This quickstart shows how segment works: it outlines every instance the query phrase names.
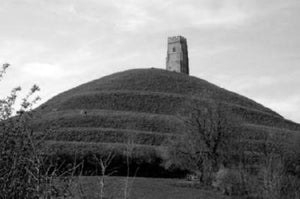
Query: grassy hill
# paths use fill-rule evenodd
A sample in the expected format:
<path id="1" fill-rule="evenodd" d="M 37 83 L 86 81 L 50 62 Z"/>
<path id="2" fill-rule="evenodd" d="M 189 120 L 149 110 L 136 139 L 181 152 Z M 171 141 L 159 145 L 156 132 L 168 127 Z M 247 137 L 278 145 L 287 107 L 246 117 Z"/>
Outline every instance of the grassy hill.
<path id="1" fill-rule="evenodd" d="M 38 137 L 44 129 L 53 128 L 53 132 L 46 135 L 48 153 L 59 154 L 70 157 L 76 155 L 84 158 L 93 153 L 103 154 L 109 150 L 114 150 L 120 160 L 124 161 L 123 157 L 129 142 L 134 149 L 133 156 L 136 161 L 136 167 L 143 167 L 148 169 L 149 174 L 141 172 L 143 176 L 152 175 L 149 168 L 153 165 L 159 166 L 167 156 L 166 144 L 174 139 L 184 135 L 186 131 L 184 119 L 189 117 L 191 111 L 194 106 L 209 107 L 213 103 L 221 104 L 219 108 L 229 113 L 231 119 L 239 121 L 239 133 L 249 142 L 255 143 L 262 138 L 264 134 L 283 133 L 293 136 L 299 135 L 300 125 L 285 119 L 277 113 L 252 100 L 214 85 L 204 80 L 184 74 L 157 69 L 135 69 L 113 74 L 81 85 L 56 96 L 37 108 L 38 115 L 33 125 Z"/>

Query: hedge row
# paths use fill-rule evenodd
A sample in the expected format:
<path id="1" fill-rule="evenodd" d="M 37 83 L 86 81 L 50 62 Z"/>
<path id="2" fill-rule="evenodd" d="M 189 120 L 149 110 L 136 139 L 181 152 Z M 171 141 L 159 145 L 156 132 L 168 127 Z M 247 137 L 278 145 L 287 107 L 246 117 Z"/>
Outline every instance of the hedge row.
<path id="1" fill-rule="evenodd" d="M 86 175 L 101 175 L 101 167 L 95 158 L 105 160 L 109 154 L 113 154 L 113 158 L 106 171 L 108 173 L 113 173 L 113 175 L 128 175 L 127 170 L 129 165 L 129 175 L 132 176 L 155 177 L 182 177 L 186 175 L 187 171 L 179 169 L 180 168 L 169 170 L 163 167 L 163 162 L 165 161 L 164 152 L 165 148 L 136 145 L 107 144 L 72 142 L 51 142 L 47 141 L 44 152 L 48 162 L 52 160 L 52 165 L 56 165 L 60 169 L 62 173 L 75 165 L 82 165 L 76 170 L 75 174 Z M 132 152 L 128 154 L 127 148 L 132 148 Z"/>
<path id="2" fill-rule="evenodd" d="M 300 131 L 300 127 L 298 124 L 290 122 L 279 116 L 278 116 L 264 112 L 259 111 L 254 109 L 248 109 L 244 107 L 238 106 L 231 106 L 231 111 L 239 117 L 248 123 L 252 123 L 258 125 L 262 125 L 274 127 L 279 128 L 284 128 L 288 130 Z"/>
<path id="3" fill-rule="evenodd" d="M 83 173 L 83 175 L 97 175 L 101 174 L 101 168 L 95 157 L 99 158 L 106 159 L 108 154 L 113 154 L 113 159 L 107 170 L 109 172 L 114 171 L 114 175 L 127 175 L 127 168 L 128 166 L 127 157 L 129 157 L 130 176 L 134 176 L 132 175 L 147 177 L 183 177 L 188 172 L 178 168 L 170 170 L 164 169 L 163 163 L 167 157 L 166 156 L 166 149 L 162 147 L 156 147 L 141 145 L 131 145 L 111 143 L 112 144 L 77 142 L 60 142 L 46 141 L 43 152 L 49 161 L 56 162 L 52 165 L 56 165 L 64 171 L 76 164 L 83 163 L 82 171 L 77 171 Z"/>
<path id="4" fill-rule="evenodd" d="M 125 129 L 129 129 L 143 131 L 149 131 L 165 133 L 182 133 L 184 130 L 184 125 L 182 121 L 174 117 L 164 116 L 145 114 L 143 115 L 132 113 L 125 116 L 121 114 L 117 114 L 109 115 L 111 114 L 95 115 L 81 115 L 78 110 L 78 113 L 76 114 L 64 116 L 64 115 L 55 118 L 49 117 L 43 117 L 34 121 L 33 128 L 37 131 L 42 130 L 48 127 L 51 128 L 60 127 L 58 128 L 67 127 L 99 127 L 106 128 Z"/>
<path id="5" fill-rule="evenodd" d="M 175 135 L 152 132 L 137 131 L 131 130 L 116 129 L 96 128 L 63 128 L 46 134 L 44 133 L 39 133 L 35 135 L 41 137 L 42 137 L 46 140 L 66 141 L 89 142 L 112 143 L 125 143 L 132 142 L 137 144 L 150 145 L 164 145 L 171 140 L 175 138 Z"/>
<path id="6" fill-rule="evenodd" d="M 149 113 L 164 114 L 175 114 L 184 112 L 183 107 L 186 97 L 178 95 L 152 93 L 134 92 L 114 91 L 109 92 L 92 92 L 79 94 L 72 96 L 68 98 L 63 102 L 58 105 L 58 110 L 73 109 L 103 109 L 110 110 L 129 111 Z"/>
<path id="7" fill-rule="evenodd" d="M 108 91 L 119 90 L 124 91 L 128 90 L 167 93 L 174 93 L 189 96 L 195 96 L 201 99 L 213 99 L 219 102 L 229 102 L 250 108 L 253 108 L 272 113 L 275 113 L 259 104 L 247 98 L 219 87 L 204 80 L 190 76 L 185 75 L 164 70 L 154 69 L 134 69 L 136 70 L 131 70 L 113 74 L 87 83 L 68 91 L 53 99 L 53 104 L 60 101 L 63 98 L 69 97 L 75 94 L 82 93 L 88 91 Z"/>
<path id="8" fill-rule="evenodd" d="M 132 150 L 131 157 L 133 159 L 139 159 L 146 162 L 151 163 L 157 157 L 163 158 L 164 147 L 151 146 L 145 145 L 132 144 L 114 143 L 102 143 L 82 142 L 78 142 L 56 141 L 46 141 L 44 149 L 46 154 L 55 154 L 60 153 L 74 155 L 78 157 L 83 156 L 90 154 L 96 154 L 102 156 L 106 156 L 109 152 L 113 152 L 114 154 L 118 154 L 125 155 L 128 148 Z"/>

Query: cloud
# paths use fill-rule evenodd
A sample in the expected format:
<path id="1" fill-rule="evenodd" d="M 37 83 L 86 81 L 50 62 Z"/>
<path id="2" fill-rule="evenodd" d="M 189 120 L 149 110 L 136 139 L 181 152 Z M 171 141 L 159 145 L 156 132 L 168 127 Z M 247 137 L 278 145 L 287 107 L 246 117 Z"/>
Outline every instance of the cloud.
<path id="1" fill-rule="evenodd" d="M 37 62 L 34 62 L 30 63 L 26 63 L 22 68 L 22 73 L 25 75 L 27 75 L 33 78 L 39 78 L 58 79 L 66 76 L 71 74 L 66 73 L 62 66 L 54 64 L 44 63 Z"/>
<path id="2" fill-rule="evenodd" d="M 166 29 L 170 28 L 174 29 L 186 27 L 194 27 L 221 26 L 236 25 L 244 23 L 248 16 L 246 10 L 241 7 L 236 1 L 213 1 L 203 0 L 181 1 L 177 0 L 160 2 L 162 1 L 154 0 L 156 1 L 144 1 L 137 3 L 139 1 L 130 1 L 125 3 L 115 2 L 118 8 L 118 11 L 123 18 L 118 22 L 120 27 L 123 27 L 123 30 L 128 30 L 133 31 L 139 28 L 147 28 L 151 27 L 152 30 L 162 29 Z"/>
<path id="3" fill-rule="evenodd" d="M 152 21 L 154 21 L 154 16 L 152 16 L 150 12 L 143 5 L 139 4 L 135 1 L 123 2 L 125 1 L 114 1 L 114 5 L 116 9 L 116 13 L 115 14 L 117 15 L 116 19 L 115 17 L 113 22 L 116 26 L 115 28 L 122 31 L 137 31 L 139 28 L 144 27 Z"/>
<path id="4" fill-rule="evenodd" d="M 238 3 L 234 1 L 193 1 L 192 3 L 183 5 L 181 4 L 178 5 L 174 4 L 174 8 L 168 9 L 167 12 L 172 12 L 172 16 L 177 15 L 177 20 L 180 20 L 182 17 L 182 22 L 186 21 L 185 22 L 191 26 L 197 27 L 202 26 L 210 26 L 231 25 L 235 25 L 242 24 L 246 19 L 248 15 L 246 11 Z"/>
<path id="5" fill-rule="evenodd" d="M 64 1 L 66 2 L 61 2 L 57 5 L 56 3 L 51 4 L 51 3 L 44 4 L 43 9 L 44 9 L 56 15 L 58 15 L 70 21 L 74 21 L 78 20 L 90 23 L 99 23 L 101 18 L 94 14 L 93 9 L 93 7 L 87 7 L 85 3 L 79 2 L 76 3 L 71 1 Z"/>
<path id="6" fill-rule="evenodd" d="M 248 11 L 243 4 L 235 0 L 225 0 L 221 1 L 211 0 L 190 0 L 186 1 L 176 0 L 167 0 L 163 1 L 159 0 L 154 0 L 150 1 L 146 0 L 121 0 L 109 1 L 110 0 L 95 1 L 91 0 L 87 1 L 80 0 L 75 2 L 71 1 L 57 1 L 44 3 L 43 8 L 54 14 L 61 16 L 64 21 L 66 19 L 71 21 L 82 20 L 86 22 L 96 23 L 102 27 L 104 23 L 106 28 L 112 28 L 116 31 L 133 32 L 139 32 L 142 30 L 147 30 L 150 26 L 152 31 L 164 30 L 170 27 L 174 29 L 185 27 L 227 26 L 243 24 L 249 15 Z"/>
<path id="7" fill-rule="evenodd" d="M 0 51 L 0 59 L 5 60 L 10 63 L 13 64 L 20 64 L 26 60 L 30 60 L 35 59 L 47 51 L 47 47 L 42 43 L 34 40 L 14 39 L 7 39 L 5 40 L 0 41 L 1 46 Z"/>

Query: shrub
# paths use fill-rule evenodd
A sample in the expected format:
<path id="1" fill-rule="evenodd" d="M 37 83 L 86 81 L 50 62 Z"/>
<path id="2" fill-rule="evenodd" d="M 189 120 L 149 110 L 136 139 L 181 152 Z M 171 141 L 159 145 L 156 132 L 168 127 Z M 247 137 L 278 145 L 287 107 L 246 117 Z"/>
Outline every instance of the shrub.
<path id="1" fill-rule="evenodd" d="M 259 175 L 261 182 L 261 188 L 260 192 L 264 199 L 291 199 L 298 198 L 300 195 L 300 179 L 296 176 L 292 175 L 287 172 L 286 168 L 282 159 L 275 156 L 269 156 L 259 174 Z"/>
<path id="2" fill-rule="evenodd" d="M 22 101 L 20 110 L 14 116 L 14 107 L 18 94 L 21 89 L 20 87 L 13 89 L 10 95 L 6 98 L 0 100 L 0 183 L 0 198 L 15 199 L 22 198 L 26 199 L 45 198 L 49 198 L 52 196 L 66 196 L 67 191 L 64 186 L 56 187 L 54 181 L 60 180 L 56 174 L 56 169 L 48 170 L 49 167 L 45 167 L 43 158 L 39 151 L 42 142 L 39 140 L 34 140 L 32 134 L 33 132 L 30 126 L 30 121 L 32 117 L 31 112 L 32 106 L 39 100 L 39 96 L 35 97 L 35 93 L 40 89 L 35 84 L 26 97 Z M 0 69 L 0 81 L 5 70 L 10 65 L 4 65 L 2 72 Z"/>
<path id="3" fill-rule="evenodd" d="M 221 167 L 217 173 L 215 174 L 215 178 L 212 184 L 212 186 L 216 188 L 226 195 L 243 195 L 247 194 L 247 182 L 245 174 L 239 168 L 235 169 L 232 169 Z"/>

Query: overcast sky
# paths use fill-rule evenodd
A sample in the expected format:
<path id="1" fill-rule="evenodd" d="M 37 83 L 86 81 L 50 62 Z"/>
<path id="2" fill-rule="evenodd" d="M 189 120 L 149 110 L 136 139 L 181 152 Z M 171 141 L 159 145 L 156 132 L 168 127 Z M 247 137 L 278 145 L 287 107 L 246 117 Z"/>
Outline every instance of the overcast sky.
<path id="1" fill-rule="evenodd" d="M 300 123 L 300 0 L 294 0 L 71 0 L 0 0 L 0 63 L 8 62 L 12 65 L 7 72 L 5 78 L 0 84 L 0 96 L 3 97 L 8 94 L 10 89 L 19 85 L 28 90 L 32 84 L 38 84 L 41 88 L 40 97 L 45 101 L 61 92 L 83 83 L 116 72 L 136 68 L 165 68 L 167 36 L 182 35 L 187 38 L 189 50 L 190 70 L 191 75 L 207 80 L 217 85 L 246 96 L 276 111 L 287 118 Z"/>

